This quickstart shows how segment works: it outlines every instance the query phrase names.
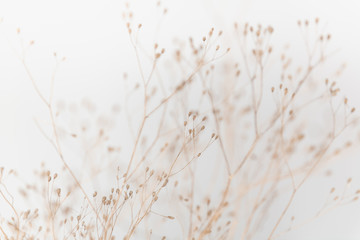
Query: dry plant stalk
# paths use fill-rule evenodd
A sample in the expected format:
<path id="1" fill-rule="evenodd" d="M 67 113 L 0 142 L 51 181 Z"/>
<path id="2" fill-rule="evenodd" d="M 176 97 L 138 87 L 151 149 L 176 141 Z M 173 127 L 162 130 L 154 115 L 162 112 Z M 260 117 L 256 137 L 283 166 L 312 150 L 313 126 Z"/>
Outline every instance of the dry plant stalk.
<path id="1" fill-rule="evenodd" d="M 97 127 L 89 128 L 80 124 L 74 127 L 65 126 L 73 118 L 69 112 L 53 104 L 55 74 L 61 61 L 55 53 L 56 66 L 51 80 L 49 98 L 41 91 L 26 62 L 26 48 L 19 57 L 37 94 L 48 111 L 50 129 L 38 123 L 40 130 L 54 148 L 62 164 L 62 169 L 48 170 L 45 163 L 35 173 L 35 181 L 20 189 L 20 194 L 25 200 L 42 198 L 42 202 L 32 210 L 19 210 L 16 206 L 21 200 L 12 196 L 14 190 L 6 187 L 9 177 L 20 179 L 16 172 L 0 169 L 0 200 L 5 203 L 7 214 L 0 216 L 0 239 L 15 239 L 126 239 L 259 239 L 259 235 L 271 240 L 309 223 L 337 207 L 357 200 L 360 190 L 350 194 L 351 177 L 348 181 L 342 195 L 335 195 L 337 191 L 331 188 L 328 200 L 318 212 L 306 219 L 288 221 L 290 210 L 300 206 L 294 206 L 294 201 L 311 178 L 352 145 L 347 135 L 343 138 L 348 128 L 353 128 L 356 118 L 347 98 L 341 99 L 334 76 L 319 73 L 318 68 L 325 65 L 329 56 L 327 48 L 332 36 L 316 32 L 314 38 L 308 37 L 313 28 L 318 28 L 319 20 L 298 22 L 306 43 L 307 63 L 301 67 L 293 66 L 292 60 L 285 52 L 281 54 L 277 76 L 267 75 L 269 61 L 276 61 L 271 40 L 275 30 L 270 26 L 266 27 L 235 24 L 233 37 L 236 42 L 232 51 L 220 45 L 224 33 L 213 28 L 199 40 L 191 38 L 174 49 L 164 49 L 156 42 L 150 52 L 141 43 L 141 24 L 136 24 L 129 5 L 123 15 L 138 68 L 138 76 L 124 75 L 124 82 L 131 85 L 121 107 L 114 105 L 114 121 L 128 122 L 115 129 L 105 120 Z M 74 169 L 67 160 L 71 152 L 65 151 L 69 137 L 83 143 L 83 164 L 81 169 Z M 125 148 L 111 141 L 112 132 L 129 132 L 129 136 L 124 136 Z M 84 111 L 95 114 L 95 104 L 86 99 L 82 104 Z M 274 207 L 281 194 L 287 199 L 281 210 L 276 212 Z M 332 120 L 329 124 L 320 123 L 324 117 Z M 159 6 L 165 16 L 168 11 Z M 170 63 L 173 67 L 172 72 L 167 67 Z M 313 128 L 320 129 L 314 135 Z"/>

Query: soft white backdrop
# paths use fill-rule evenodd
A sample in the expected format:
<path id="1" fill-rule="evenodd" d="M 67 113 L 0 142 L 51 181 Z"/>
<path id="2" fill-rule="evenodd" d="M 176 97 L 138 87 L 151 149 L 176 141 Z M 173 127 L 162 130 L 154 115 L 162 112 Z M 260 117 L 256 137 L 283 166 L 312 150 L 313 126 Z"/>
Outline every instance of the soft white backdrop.
<path id="1" fill-rule="evenodd" d="M 46 93 L 49 88 L 49 82 L 54 62 L 53 51 L 61 57 L 66 57 L 57 74 L 55 96 L 70 101 L 79 101 L 85 97 L 96 98 L 98 104 L 110 104 L 120 101 L 117 96 L 121 95 L 122 86 L 119 82 L 124 71 L 132 71 L 135 66 L 129 66 L 129 61 L 134 57 L 129 45 L 129 41 L 122 18 L 125 2 L 104 0 L 100 1 L 84 1 L 64 0 L 60 1 L 38 0 L 1 0 L 0 5 L 0 16 L 2 20 L 0 27 L 0 165 L 26 172 L 47 158 L 51 152 L 46 141 L 35 126 L 34 118 L 45 115 L 44 109 L 34 91 L 16 55 L 21 50 L 21 41 L 15 31 L 20 28 L 22 39 L 27 43 L 31 40 L 35 40 L 35 44 L 29 52 L 28 61 L 34 75 L 41 89 Z M 353 0 L 194 0 L 168 0 L 161 3 L 168 8 L 169 13 L 165 21 L 161 23 L 161 29 L 157 38 L 162 39 L 166 46 L 175 37 L 201 36 L 203 30 L 213 26 L 231 32 L 234 21 L 270 24 L 274 26 L 276 33 L 274 40 L 286 43 L 301 39 L 296 23 L 298 19 L 311 19 L 318 17 L 333 37 L 332 46 L 340 50 L 335 57 L 339 62 L 346 62 L 347 66 L 339 84 L 354 106 L 360 109 L 359 83 L 360 79 L 360 34 L 358 27 L 360 20 L 360 1 Z M 355 204 L 336 211 L 326 216 L 324 220 L 316 222 L 290 235 L 288 239 L 360 239 L 360 204 Z M 138 21 L 143 23 L 145 33 L 153 31 L 159 20 L 154 0 L 135 0 L 130 2 Z M 352 176 L 355 183 L 360 185 L 359 164 L 347 160 L 335 177 L 340 180 Z"/>

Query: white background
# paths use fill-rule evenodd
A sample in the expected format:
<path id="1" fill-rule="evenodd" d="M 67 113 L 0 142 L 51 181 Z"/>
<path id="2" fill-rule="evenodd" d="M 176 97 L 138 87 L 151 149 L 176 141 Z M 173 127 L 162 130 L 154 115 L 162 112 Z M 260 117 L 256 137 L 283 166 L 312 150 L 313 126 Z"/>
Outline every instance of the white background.
<path id="1" fill-rule="evenodd" d="M 3 20 L 0 26 L 0 165 L 25 171 L 29 167 L 34 167 L 49 154 L 48 144 L 36 127 L 33 119 L 44 114 L 44 109 L 34 91 L 16 54 L 21 48 L 21 41 L 16 33 L 17 28 L 21 28 L 21 37 L 26 43 L 35 39 L 35 44 L 28 53 L 28 63 L 42 91 L 46 92 L 54 63 L 53 51 L 61 57 L 65 56 L 67 60 L 62 64 L 56 78 L 56 98 L 76 101 L 80 101 L 83 97 L 96 98 L 100 104 L 113 103 L 120 100 L 115 97 L 120 93 L 122 85 L 118 83 L 125 71 L 131 70 L 135 66 L 129 66 L 129 60 L 133 57 L 125 27 L 121 16 L 125 5 L 123 1 L 88 1 L 64 0 L 60 1 L 38 0 L 1 0 L 0 5 L 0 16 Z M 275 28 L 274 42 L 279 38 L 284 44 L 299 41 L 300 36 L 296 23 L 298 19 L 311 19 L 318 17 L 333 37 L 332 45 L 339 49 L 336 59 L 347 64 L 347 68 L 339 83 L 353 105 L 360 109 L 359 81 L 360 71 L 360 33 L 359 29 L 360 17 L 360 1 L 354 0 L 217 0 L 169 0 L 162 3 L 168 8 L 168 15 L 163 23 L 159 38 L 164 39 L 164 44 L 171 42 L 173 37 L 181 37 L 185 39 L 191 35 L 197 36 L 213 26 L 230 32 L 235 21 L 244 22 L 270 24 Z M 291 235 L 288 239 L 360 239 L 360 204 L 354 204 L 336 211 Z M 146 0 L 129 1 L 138 20 L 144 19 L 143 25 L 146 33 L 146 27 L 151 30 L 158 20 L 154 1 Z M 353 177 L 355 184 L 360 182 L 359 165 L 346 160 L 337 175 L 338 179 L 345 179 L 349 176 Z"/>

